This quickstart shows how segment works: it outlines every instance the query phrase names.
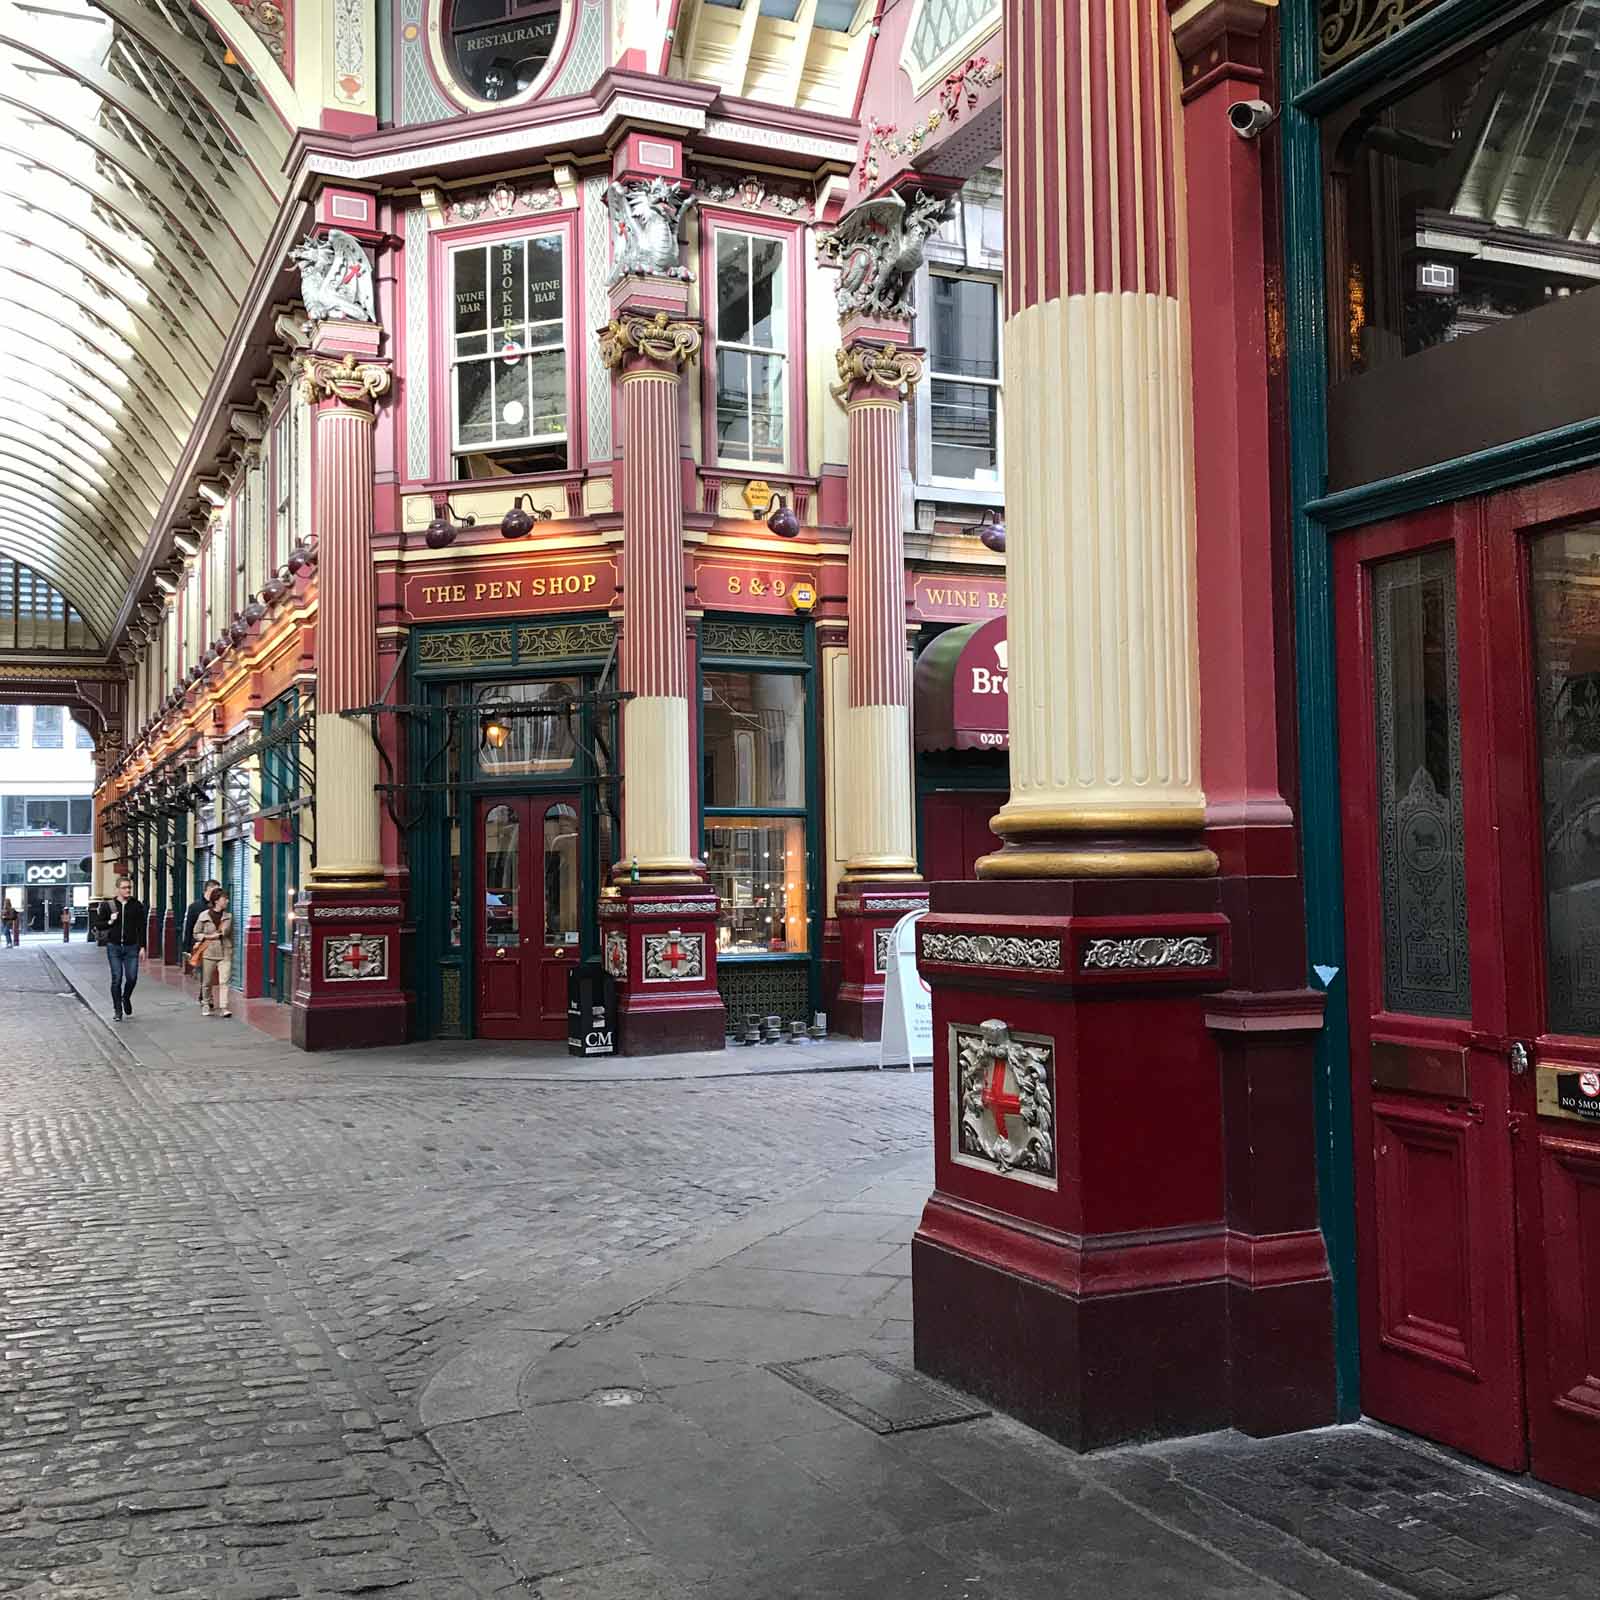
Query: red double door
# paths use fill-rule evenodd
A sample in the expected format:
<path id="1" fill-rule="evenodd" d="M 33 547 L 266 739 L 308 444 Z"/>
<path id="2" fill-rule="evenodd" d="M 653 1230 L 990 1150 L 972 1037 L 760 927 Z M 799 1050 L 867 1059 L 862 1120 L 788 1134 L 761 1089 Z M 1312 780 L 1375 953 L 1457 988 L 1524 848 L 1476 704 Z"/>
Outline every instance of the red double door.
<path id="1" fill-rule="evenodd" d="M 1363 1410 L 1495 1464 L 1591 1495 L 1600 1494 L 1600 474 L 1586 474 L 1427 512 L 1341 537 L 1335 547 Z"/>
<path id="2" fill-rule="evenodd" d="M 578 956 L 580 940 L 580 824 L 577 798 L 570 795 L 481 798 L 477 803 L 478 913 L 476 934 L 478 986 L 476 1026 L 479 1037 L 503 1039 L 557 1039 L 566 1037 L 567 976 Z"/>

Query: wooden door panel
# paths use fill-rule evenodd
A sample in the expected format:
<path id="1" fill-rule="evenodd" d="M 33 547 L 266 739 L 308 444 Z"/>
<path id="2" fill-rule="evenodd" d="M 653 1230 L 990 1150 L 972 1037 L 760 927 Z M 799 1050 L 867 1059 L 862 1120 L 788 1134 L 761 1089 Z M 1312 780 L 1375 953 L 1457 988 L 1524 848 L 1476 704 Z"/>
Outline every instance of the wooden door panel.
<path id="1" fill-rule="evenodd" d="M 1469 1140 L 1472 1124 L 1464 1117 L 1415 1109 L 1391 1102 L 1373 1105 L 1377 1189 L 1376 1234 L 1379 1289 L 1379 1332 L 1385 1344 L 1474 1378 L 1482 1340 L 1475 1326 Z"/>
<path id="2" fill-rule="evenodd" d="M 1600 1423 L 1600 1143 L 1547 1136 L 1540 1139 L 1544 1205 L 1550 1339 L 1549 1346 L 1550 1377 L 1556 1405 L 1593 1423 Z"/>
<path id="3" fill-rule="evenodd" d="M 514 1021 L 521 1016 L 522 964 L 514 953 L 499 955 L 490 952 L 480 961 L 480 1021 Z"/>

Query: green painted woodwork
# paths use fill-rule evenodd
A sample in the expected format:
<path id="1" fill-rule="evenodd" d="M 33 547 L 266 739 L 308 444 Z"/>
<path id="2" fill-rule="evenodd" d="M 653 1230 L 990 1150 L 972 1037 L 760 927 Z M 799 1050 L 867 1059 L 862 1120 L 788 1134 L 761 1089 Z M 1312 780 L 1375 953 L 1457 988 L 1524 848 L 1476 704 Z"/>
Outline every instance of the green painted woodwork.
<path id="1" fill-rule="evenodd" d="M 1335 689 L 1333 604 L 1328 533 L 1305 509 L 1325 488 L 1327 465 L 1327 379 L 1320 132 L 1295 91 L 1315 82 L 1319 66 L 1318 0 L 1289 0 L 1282 10 L 1284 233 L 1290 404 L 1291 483 L 1300 805 L 1309 966 L 1339 969 L 1329 990 L 1325 1024 L 1317 1045 L 1317 1152 L 1320 1219 L 1333 1278 L 1339 1416 L 1348 1421 L 1359 1415 L 1359 1365 L 1355 1262 L 1354 1178 L 1345 951 L 1341 826 Z M 1324 987 L 1311 971 L 1308 984 Z"/>

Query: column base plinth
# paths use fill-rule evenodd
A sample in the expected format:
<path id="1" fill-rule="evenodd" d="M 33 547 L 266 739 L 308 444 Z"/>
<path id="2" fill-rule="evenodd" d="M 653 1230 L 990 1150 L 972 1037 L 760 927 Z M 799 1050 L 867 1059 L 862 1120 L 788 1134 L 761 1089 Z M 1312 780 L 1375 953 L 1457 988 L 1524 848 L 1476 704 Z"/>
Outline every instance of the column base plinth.
<path id="1" fill-rule="evenodd" d="M 690 876 L 684 881 L 655 879 L 624 883 L 601 903 L 603 960 L 618 987 L 618 1053 L 631 1056 L 723 1049 L 728 1023 L 716 980 L 716 950 L 719 897 L 702 879 Z"/>
<path id="2" fill-rule="evenodd" d="M 892 961 L 892 929 L 902 916 L 928 907 L 927 885 L 916 875 L 857 877 L 847 875 L 840 883 L 836 898 L 841 956 L 841 979 L 830 1020 L 832 1031 L 845 1037 L 874 1041 L 881 1037 L 886 978 Z"/>
<path id="3" fill-rule="evenodd" d="M 162 919 L 160 952 L 162 961 L 169 965 L 176 964 L 179 959 L 179 918 L 169 909 Z"/>
<path id="4" fill-rule="evenodd" d="M 1211 1013 L 1232 972 L 1231 930 L 1217 880 L 1144 878 L 933 884 L 929 914 L 917 925 L 919 967 L 933 994 L 935 1187 L 912 1245 L 915 1350 L 918 1367 L 982 1396 L 1076 1449 L 1234 1425 L 1273 1432 L 1332 1420 L 1331 1282 L 1315 1215 L 1303 1220 L 1240 1207 L 1230 1192 L 1228 1083 Z M 1255 1139 L 1312 1150 L 1305 1107 L 1291 1096 L 1250 1130 Z"/>
<path id="5" fill-rule="evenodd" d="M 404 906 L 384 889 L 344 890 L 317 883 L 297 902 L 294 916 L 290 1038 L 297 1047 L 310 1051 L 404 1044 L 409 1035 L 410 1003 L 401 983 L 401 934 Z"/>

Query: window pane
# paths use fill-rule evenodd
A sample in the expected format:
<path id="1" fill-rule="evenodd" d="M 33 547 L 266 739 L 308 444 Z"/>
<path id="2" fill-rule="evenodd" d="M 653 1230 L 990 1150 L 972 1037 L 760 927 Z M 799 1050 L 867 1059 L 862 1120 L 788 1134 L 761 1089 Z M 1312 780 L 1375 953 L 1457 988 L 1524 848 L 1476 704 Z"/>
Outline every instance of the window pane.
<path id="1" fill-rule="evenodd" d="M 18 714 L 16 706 L 0 706 L 0 748 L 16 748 L 19 741 Z"/>
<path id="2" fill-rule="evenodd" d="M 33 714 L 32 746 L 41 749 L 62 749 L 62 723 L 63 713 L 61 707 L 34 707 Z"/>
<path id="3" fill-rule="evenodd" d="M 785 438 L 785 395 L 784 390 L 785 358 L 778 356 L 753 356 L 750 360 L 752 394 L 751 459 L 780 465 L 784 458 Z"/>
<path id="4" fill-rule="evenodd" d="M 529 390 L 530 357 L 511 358 L 497 357 L 490 363 L 493 373 L 494 401 L 493 409 L 494 437 L 498 442 L 525 439 L 530 431 Z"/>
<path id="5" fill-rule="evenodd" d="M 750 241 L 747 235 L 720 232 L 717 236 L 717 336 L 720 342 L 750 343 L 751 313 L 749 291 Z"/>
<path id="6" fill-rule="evenodd" d="M 564 352 L 550 351 L 531 356 L 524 364 L 528 369 L 531 386 L 531 419 L 528 430 L 535 436 L 560 436 L 566 433 L 566 374 Z"/>
<path id="7" fill-rule="evenodd" d="M 1536 703 L 1542 778 L 1544 871 L 1548 939 L 1547 963 L 1548 1031 L 1581 1035 L 1600 1035 L 1600 622 L 1595 609 L 1596 581 L 1600 574 L 1600 531 L 1592 527 L 1539 537 L 1531 546 L 1532 613 L 1535 633 Z"/>
<path id="8" fill-rule="evenodd" d="M 526 339 L 526 268 L 524 240 L 502 242 L 491 249 L 493 278 L 491 289 L 495 335 L 493 344 L 497 350 L 521 349 Z"/>
<path id="9" fill-rule="evenodd" d="M 718 947 L 720 957 L 807 952 L 809 931 L 804 819 L 799 818 L 722 820 L 706 827 L 706 854 L 708 881 L 719 894 Z"/>
<path id="10" fill-rule="evenodd" d="M 578 884 L 578 851 L 579 825 L 577 812 L 566 804 L 557 804 L 547 808 L 544 825 L 544 940 L 550 946 L 576 946 L 579 941 Z"/>
<path id="11" fill-rule="evenodd" d="M 1459 62 L 1388 106 L 1329 120 L 1326 158 L 1343 218 L 1345 260 L 1335 262 L 1330 328 L 1332 370 L 1335 382 L 1461 338 L 1592 287 L 1600 276 L 1595 247 L 1596 204 L 1591 182 L 1600 163 L 1600 119 L 1593 114 L 1593 86 L 1600 77 L 1600 5 L 1581 0 Z"/>
<path id="12" fill-rule="evenodd" d="M 717 427 L 719 455 L 739 459 L 750 459 L 750 414 L 750 357 L 742 352 L 719 349 L 717 355 Z"/>
<path id="13" fill-rule="evenodd" d="M 499 749 L 478 738 L 478 762 L 484 777 L 563 774 L 573 768 L 577 747 L 574 732 L 579 714 L 565 708 L 581 691 L 576 679 L 557 680 L 485 684 L 477 687 L 473 700 L 480 705 L 515 704 L 548 708 L 539 715 L 506 718 L 507 738 Z"/>
<path id="14" fill-rule="evenodd" d="M 703 676 L 704 804 L 709 807 L 803 807 L 805 803 L 805 683 L 798 675 L 712 670 Z"/>
<path id="15" fill-rule="evenodd" d="M 1383 561 L 1373 572 L 1375 710 L 1385 1006 L 1391 1011 L 1464 1018 L 1471 1015 L 1469 971 L 1453 550 L 1446 549 Z"/>
<path id="16" fill-rule="evenodd" d="M 512 948 L 520 945 L 518 892 L 519 888 L 519 823 L 515 812 L 510 806 L 494 806 L 485 815 L 482 847 L 484 867 L 484 945 L 489 948 Z"/>
<path id="17" fill-rule="evenodd" d="M 767 349 L 783 349 L 786 344 L 784 321 L 783 243 L 779 240 L 753 236 L 750 241 L 752 272 L 752 328 L 748 342 Z"/>
<path id="18" fill-rule="evenodd" d="M 3 830 L 5 834 L 14 835 L 23 831 L 26 827 L 26 800 L 24 796 L 8 795 L 3 797 Z"/>
<path id="19" fill-rule="evenodd" d="M 27 802 L 27 832 L 35 834 L 67 834 L 70 830 L 70 802 L 66 799 L 32 799 Z"/>
<path id="20" fill-rule="evenodd" d="M 486 276 L 486 252 L 480 249 L 458 250 L 452 257 L 454 277 L 454 328 L 458 356 L 487 353 L 488 306 Z"/>
<path id="21" fill-rule="evenodd" d="M 489 361 L 476 361 L 459 365 L 456 370 L 458 442 L 463 445 L 484 445 L 492 440 L 494 428 L 494 412 L 491 388 L 493 363 Z"/>
<path id="22" fill-rule="evenodd" d="M 987 482 L 998 482 L 998 412 L 999 390 L 991 386 L 934 380 L 930 385 L 933 474 L 938 477 Z"/>
<path id="23" fill-rule="evenodd" d="M 70 801 L 70 832 L 74 834 L 87 834 L 92 828 L 92 801 L 86 798 L 75 798 Z"/>
<path id="24" fill-rule="evenodd" d="M 944 376 L 995 379 L 999 378 L 998 305 L 996 285 L 989 281 L 934 275 L 930 278 L 932 304 L 929 336 L 931 371 Z"/>
<path id="25" fill-rule="evenodd" d="M 528 316 L 531 322 L 558 322 L 564 317 L 563 241 L 560 235 L 543 235 L 529 241 Z"/>

